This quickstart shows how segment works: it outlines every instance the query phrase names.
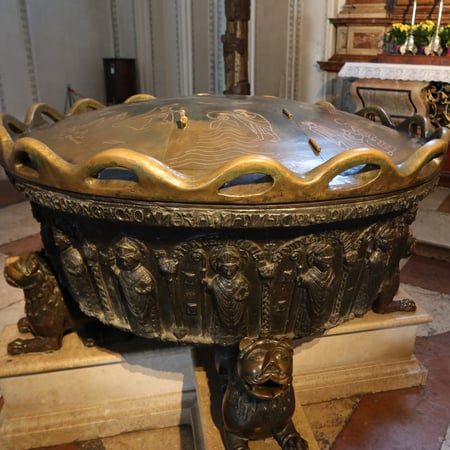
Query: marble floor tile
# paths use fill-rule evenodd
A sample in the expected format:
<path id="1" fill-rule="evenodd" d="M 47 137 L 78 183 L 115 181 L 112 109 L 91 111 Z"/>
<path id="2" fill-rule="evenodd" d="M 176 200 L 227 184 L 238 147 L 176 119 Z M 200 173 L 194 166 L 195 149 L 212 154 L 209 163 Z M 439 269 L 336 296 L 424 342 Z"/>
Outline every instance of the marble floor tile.
<path id="1" fill-rule="evenodd" d="M 440 450 L 444 442 L 450 420 L 450 385 L 448 375 L 450 371 L 450 332 L 427 337 L 418 337 L 416 346 L 415 354 L 429 370 L 427 384 L 424 388 L 414 388 L 368 395 L 364 396 L 347 424 L 333 445 L 333 450 Z"/>
<path id="2" fill-rule="evenodd" d="M 445 293 L 450 295 L 450 262 L 446 261 L 442 261 L 432 258 L 416 255 L 412 255 L 401 269 L 401 282 L 437 292 Z M 450 221 L 448 225 L 450 231 Z"/>
<path id="3" fill-rule="evenodd" d="M 438 209 L 438 211 L 446 213 L 450 213 L 450 195 L 446 197 L 446 198 L 441 204 Z"/>

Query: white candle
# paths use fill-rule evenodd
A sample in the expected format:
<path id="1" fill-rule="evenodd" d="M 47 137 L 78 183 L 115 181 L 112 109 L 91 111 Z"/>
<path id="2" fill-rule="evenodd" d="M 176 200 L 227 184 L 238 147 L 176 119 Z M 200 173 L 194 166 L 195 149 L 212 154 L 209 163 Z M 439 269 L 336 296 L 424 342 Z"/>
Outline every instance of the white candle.
<path id="1" fill-rule="evenodd" d="M 439 7 L 438 18 L 436 27 L 436 31 L 439 32 L 443 10 L 443 0 L 441 0 L 440 3 Z"/>
<path id="2" fill-rule="evenodd" d="M 414 26 L 415 22 L 416 12 L 417 4 L 417 0 L 414 0 L 412 15 L 411 22 L 411 27 Z"/>

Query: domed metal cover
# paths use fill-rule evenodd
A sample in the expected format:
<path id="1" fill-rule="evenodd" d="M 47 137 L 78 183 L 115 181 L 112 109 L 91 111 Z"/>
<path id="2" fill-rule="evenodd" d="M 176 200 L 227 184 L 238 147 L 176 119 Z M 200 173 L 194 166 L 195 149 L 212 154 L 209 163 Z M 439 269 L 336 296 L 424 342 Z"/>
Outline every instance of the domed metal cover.
<path id="1" fill-rule="evenodd" d="M 45 104 L 33 105 L 24 123 L 7 114 L 1 115 L 0 138 L 4 168 L 15 177 L 65 191 L 108 197 L 155 201 L 228 204 L 273 204 L 351 198 L 397 191 L 429 180 L 437 173 L 444 159 L 447 143 L 441 139 L 407 138 L 395 130 L 357 116 L 338 111 L 329 103 L 311 105 L 269 97 L 217 97 L 208 95 L 162 100 L 140 94 L 122 105 L 107 107 L 89 99 L 77 102 L 66 117 Z"/>

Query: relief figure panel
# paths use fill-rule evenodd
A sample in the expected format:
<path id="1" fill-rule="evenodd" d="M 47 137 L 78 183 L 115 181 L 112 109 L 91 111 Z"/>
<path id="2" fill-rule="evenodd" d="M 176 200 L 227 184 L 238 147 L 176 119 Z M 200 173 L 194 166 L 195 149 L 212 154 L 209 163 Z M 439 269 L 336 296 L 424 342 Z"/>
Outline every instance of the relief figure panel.
<path id="1" fill-rule="evenodd" d="M 373 306 L 380 312 L 413 307 L 409 302 L 393 304 L 391 299 L 398 287 L 398 266 L 400 258 L 407 256 L 412 244 L 409 228 L 410 216 L 406 215 L 387 216 L 376 224 L 367 222 L 332 230 L 320 225 L 306 229 L 300 227 L 287 238 L 281 231 L 262 239 L 234 238 L 218 233 L 201 232 L 194 235 L 187 230 L 176 235 L 160 234 L 158 228 L 148 237 L 139 226 L 129 226 L 126 236 L 113 227 L 101 231 L 94 231 L 84 224 L 73 226 L 67 218 L 54 220 L 52 226 L 42 228 L 53 254 L 52 259 L 65 262 L 56 269 L 63 285 L 70 286 L 70 294 L 83 308 L 84 312 L 105 322 L 146 337 L 161 337 L 165 339 L 208 343 L 233 344 L 243 337 L 286 336 L 295 338 L 315 334 L 351 318 L 365 314 Z"/>

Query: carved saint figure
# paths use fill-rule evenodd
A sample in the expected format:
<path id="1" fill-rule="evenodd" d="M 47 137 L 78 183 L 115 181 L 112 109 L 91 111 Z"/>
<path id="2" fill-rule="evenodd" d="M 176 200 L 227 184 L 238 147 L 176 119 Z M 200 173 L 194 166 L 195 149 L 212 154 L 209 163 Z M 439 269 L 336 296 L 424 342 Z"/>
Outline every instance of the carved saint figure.
<path id="1" fill-rule="evenodd" d="M 306 289 L 307 296 L 306 309 L 309 323 L 313 330 L 317 330 L 323 327 L 330 317 L 333 308 L 339 280 L 336 274 L 335 262 L 336 256 L 336 250 L 329 242 L 317 242 L 310 245 L 307 249 L 307 253 L 308 269 L 298 274 L 298 284 Z"/>
<path id="2" fill-rule="evenodd" d="M 374 250 L 370 256 L 370 261 L 373 268 L 379 278 L 377 284 L 373 286 L 374 294 L 377 294 L 373 306 L 373 310 L 378 313 L 387 313 L 397 311 L 404 311 L 411 312 L 416 310 L 416 306 L 413 300 L 407 299 L 402 299 L 398 301 L 392 301 L 400 285 L 400 277 L 399 262 L 401 258 L 409 256 L 413 241 L 412 236 L 408 227 L 400 226 L 398 221 L 391 224 L 385 224 L 381 226 L 376 236 L 374 246 Z"/>
<path id="3" fill-rule="evenodd" d="M 223 247 L 214 249 L 211 254 L 211 264 L 216 272 L 215 276 L 211 278 L 205 278 L 204 282 L 208 289 L 212 291 L 216 302 L 217 311 L 219 320 L 226 331 L 231 332 L 235 330 L 239 330 L 246 318 L 245 315 L 247 307 L 246 301 L 249 295 L 249 283 L 247 279 L 241 272 L 241 256 L 238 248 L 228 245 L 224 245 Z"/>
<path id="4" fill-rule="evenodd" d="M 361 288 L 364 276 L 367 248 L 371 233 L 376 232 L 370 227 L 360 232 L 346 233 L 342 235 L 341 241 L 343 246 L 343 272 L 341 285 L 337 297 L 337 301 L 333 313 L 333 324 L 337 324 L 345 320 L 352 319 L 355 315 L 359 316 L 370 310 L 372 305 L 369 302 L 368 295 L 364 295 Z"/>
<path id="5" fill-rule="evenodd" d="M 293 350 L 291 342 L 287 339 L 280 339 L 263 338 L 255 339 L 245 338 L 240 342 L 237 360 L 233 365 L 229 357 L 227 361 L 228 375 L 228 381 L 222 403 L 222 411 L 224 426 L 224 438 L 227 450 L 243 450 L 248 449 L 248 440 L 255 439 L 261 439 L 273 436 L 283 450 L 308 450 L 308 444 L 297 432 L 291 419 L 295 409 L 295 399 L 292 383 Z"/>
<path id="6" fill-rule="evenodd" d="M 156 303 L 156 287 L 154 278 L 148 269 L 143 265 L 143 261 L 146 255 L 146 250 L 143 244 L 138 240 L 127 237 L 124 237 L 115 244 L 114 249 L 115 261 L 112 265 L 112 269 L 118 279 L 121 290 L 131 316 L 130 321 L 135 322 L 139 329 L 134 331 L 155 332 L 159 327 L 158 313 Z"/>
<path id="7" fill-rule="evenodd" d="M 83 309 L 86 314 L 95 315 L 95 313 L 102 314 L 101 308 L 99 307 L 96 292 L 90 277 L 84 260 L 80 252 L 72 243 L 69 237 L 58 228 L 53 228 L 53 235 L 56 245 L 60 252 L 61 266 L 67 279 L 69 288 L 74 297 Z"/>

